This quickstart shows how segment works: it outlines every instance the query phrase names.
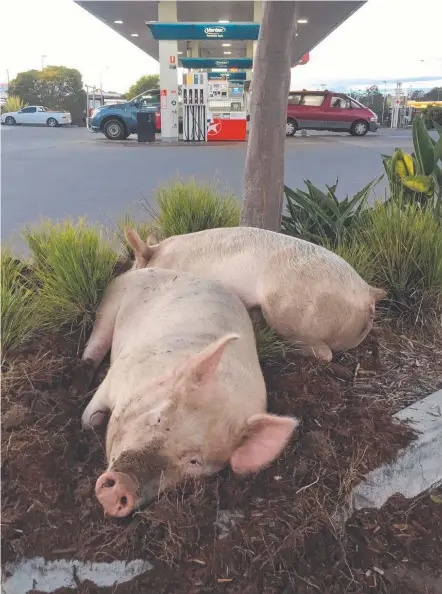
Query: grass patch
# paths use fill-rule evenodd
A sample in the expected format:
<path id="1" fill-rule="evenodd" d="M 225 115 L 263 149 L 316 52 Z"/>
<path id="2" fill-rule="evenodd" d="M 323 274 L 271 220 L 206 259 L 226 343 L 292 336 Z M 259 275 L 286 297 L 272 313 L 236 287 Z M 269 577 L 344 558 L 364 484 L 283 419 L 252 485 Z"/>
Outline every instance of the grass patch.
<path id="1" fill-rule="evenodd" d="M 431 210 L 423 208 L 417 203 L 402 204 L 396 200 L 386 203 L 377 203 L 367 216 L 363 226 L 356 234 L 352 242 L 342 247 L 339 252 L 371 285 L 383 287 L 388 290 L 389 312 L 398 314 L 406 320 L 416 325 L 427 326 L 436 322 L 440 329 L 440 318 L 442 307 L 442 225 L 435 218 Z"/>
<path id="2" fill-rule="evenodd" d="M 102 293 L 111 279 L 118 257 L 107 238 L 100 228 L 87 224 L 82 218 L 76 224 L 70 221 L 60 223 L 44 222 L 37 228 L 26 228 L 23 235 L 33 255 L 35 274 L 39 282 L 39 326 L 58 330 L 63 325 L 79 325 L 84 329 L 91 324 Z"/>
<path id="3" fill-rule="evenodd" d="M 24 343 L 31 335 L 35 326 L 35 315 L 37 304 L 37 295 L 24 275 L 25 265 L 19 260 L 14 258 L 8 250 L 2 250 L 1 259 L 1 360 L 3 361 L 9 352 Z"/>
<path id="4" fill-rule="evenodd" d="M 216 184 L 207 182 L 199 182 L 192 178 L 186 181 L 176 178 L 155 190 L 153 196 L 157 205 L 157 210 L 153 209 L 145 200 L 142 206 L 155 221 L 154 226 L 157 236 L 160 240 L 171 236 L 196 232 L 212 228 L 239 226 L 240 207 L 234 195 L 228 192 L 221 192 Z"/>
<path id="5" fill-rule="evenodd" d="M 269 364 L 279 362 L 288 358 L 296 353 L 296 349 L 295 345 L 285 341 L 279 337 L 275 330 L 267 326 L 261 325 L 254 325 L 255 333 L 256 345 L 259 359 L 261 364 Z"/>

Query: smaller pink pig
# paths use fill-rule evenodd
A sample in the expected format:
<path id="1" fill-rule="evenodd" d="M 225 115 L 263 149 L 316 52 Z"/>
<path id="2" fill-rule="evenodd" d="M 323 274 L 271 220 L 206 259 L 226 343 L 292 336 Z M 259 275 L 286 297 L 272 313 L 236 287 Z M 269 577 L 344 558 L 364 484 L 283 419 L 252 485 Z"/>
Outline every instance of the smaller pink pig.
<path id="1" fill-rule="evenodd" d="M 184 235 L 173 236 L 153 246 L 150 238 L 145 244 L 132 229 L 126 229 L 126 237 L 135 254 L 134 268 L 142 268 L 146 266 L 183 270 L 199 276 L 216 280 L 237 294 L 248 309 L 259 306 L 266 321 L 279 335 L 297 345 L 301 353 L 330 361 L 334 352 L 354 348 L 364 339 L 373 326 L 376 302 L 385 296 L 385 291 L 368 285 L 346 261 L 329 250 L 304 240 L 257 228 L 243 227 L 234 227 L 207 230 Z"/>
<path id="2" fill-rule="evenodd" d="M 153 500 L 163 491 L 190 477 L 210 475 L 229 463 L 236 474 L 252 473 L 271 463 L 281 452 L 298 424 L 296 419 L 266 414 L 266 390 L 256 351 L 254 331 L 246 309 L 237 296 L 215 281 L 197 278 L 182 272 L 159 269 L 144 269 L 126 273 L 112 281 L 98 310 L 95 326 L 82 358 L 96 368 L 110 349 L 111 353 L 111 368 L 82 415 L 83 427 L 97 426 L 110 414 L 106 438 L 107 471 L 97 479 L 96 495 L 108 515 L 122 517 Z"/>

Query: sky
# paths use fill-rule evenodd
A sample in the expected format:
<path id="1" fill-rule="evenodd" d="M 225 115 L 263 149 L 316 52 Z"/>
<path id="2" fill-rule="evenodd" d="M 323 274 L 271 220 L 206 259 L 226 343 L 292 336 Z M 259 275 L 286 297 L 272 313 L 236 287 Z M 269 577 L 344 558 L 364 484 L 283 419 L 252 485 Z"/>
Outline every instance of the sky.
<path id="1" fill-rule="evenodd" d="M 389 88 L 393 88 L 396 80 L 408 79 L 404 87 L 421 88 L 442 85 L 442 44 L 438 41 L 442 19 L 442 2 L 438 0 L 421 0 L 417 3 L 410 0 L 369 0 L 366 4 L 311 52 L 309 64 L 293 69 L 291 88 L 320 88 L 321 83 L 330 88 L 363 88 L 387 79 Z M 13 20 L 3 19 L 0 38 L 0 83 L 7 83 L 7 70 L 11 81 L 19 71 L 41 68 L 42 60 L 46 64 L 74 67 L 80 70 L 85 84 L 100 86 L 101 79 L 105 91 L 125 92 L 141 75 L 160 72 L 158 63 L 132 44 L 70 0 L 17 0 L 8 6 L 8 13 L 17 15 Z"/>

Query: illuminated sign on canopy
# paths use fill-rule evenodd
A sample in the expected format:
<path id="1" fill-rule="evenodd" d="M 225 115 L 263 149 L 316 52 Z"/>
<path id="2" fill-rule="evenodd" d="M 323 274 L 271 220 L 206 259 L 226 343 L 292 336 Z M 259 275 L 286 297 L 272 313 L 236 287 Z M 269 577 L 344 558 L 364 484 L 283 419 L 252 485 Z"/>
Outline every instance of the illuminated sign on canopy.
<path id="1" fill-rule="evenodd" d="M 224 24 L 216 23 L 156 23 L 146 23 L 147 27 L 150 29 L 155 40 L 206 40 L 211 39 L 215 40 L 219 39 L 232 40 L 257 40 L 260 26 L 258 23 L 228 23 Z"/>
<path id="2" fill-rule="evenodd" d="M 210 68 L 232 68 L 251 69 L 253 62 L 251 58 L 231 58 L 227 59 L 223 58 L 187 58 L 181 57 L 180 61 L 183 67 L 188 68 L 199 68 L 203 69 Z"/>
<path id="3" fill-rule="evenodd" d="M 211 81 L 228 81 L 226 80 L 233 81 L 246 81 L 246 72 L 208 72 L 208 80 Z"/>

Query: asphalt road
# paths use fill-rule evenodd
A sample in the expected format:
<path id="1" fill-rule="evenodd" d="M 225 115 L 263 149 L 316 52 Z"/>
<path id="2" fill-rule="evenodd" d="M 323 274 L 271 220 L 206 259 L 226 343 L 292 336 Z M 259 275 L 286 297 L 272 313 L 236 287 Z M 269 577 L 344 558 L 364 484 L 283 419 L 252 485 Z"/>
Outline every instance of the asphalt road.
<path id="1" fill-rule="evenodd" d="M 130 146 L 105 140 L 102 135 L 94 135 L 81 128 L 67 128 L 11 127 L 1 126 L 2 177 L 2 242 L 11 240 L 16 249 L 22 251 L 23 244 L 19 238 L 19 230 L 25 225 L 37 222 L 42 218 L 61 219 L 71 217 L 86 216 L 89 221 L 110 224 L 115 222 L 127 207 L 144 197 L 151 201 L 151 192 L 159 184 L 177 174 L 210 180 L 216 178 L 221 186 L 228 186 L 240 198 L 246 149 L 245 144 L 194 146 L 137 145 L 136 140 L 129 142 Z M 339 176 L 339 188 L 342 195 L 355 192 L 383 171 L 380 154 L 392 152 L 396 146 L 411 150 L 411 131 L 391 131 L 387 130 L 361 138 L 354 138 L 344 134 L 311 133 L 307 136 L 287 139 L 285 157 L 285 183 L 291 187 L 300 187 L 304 178 L 320 186 L 333 183 Z M 382 183 L 377 192 L 383 193 Z"/>

